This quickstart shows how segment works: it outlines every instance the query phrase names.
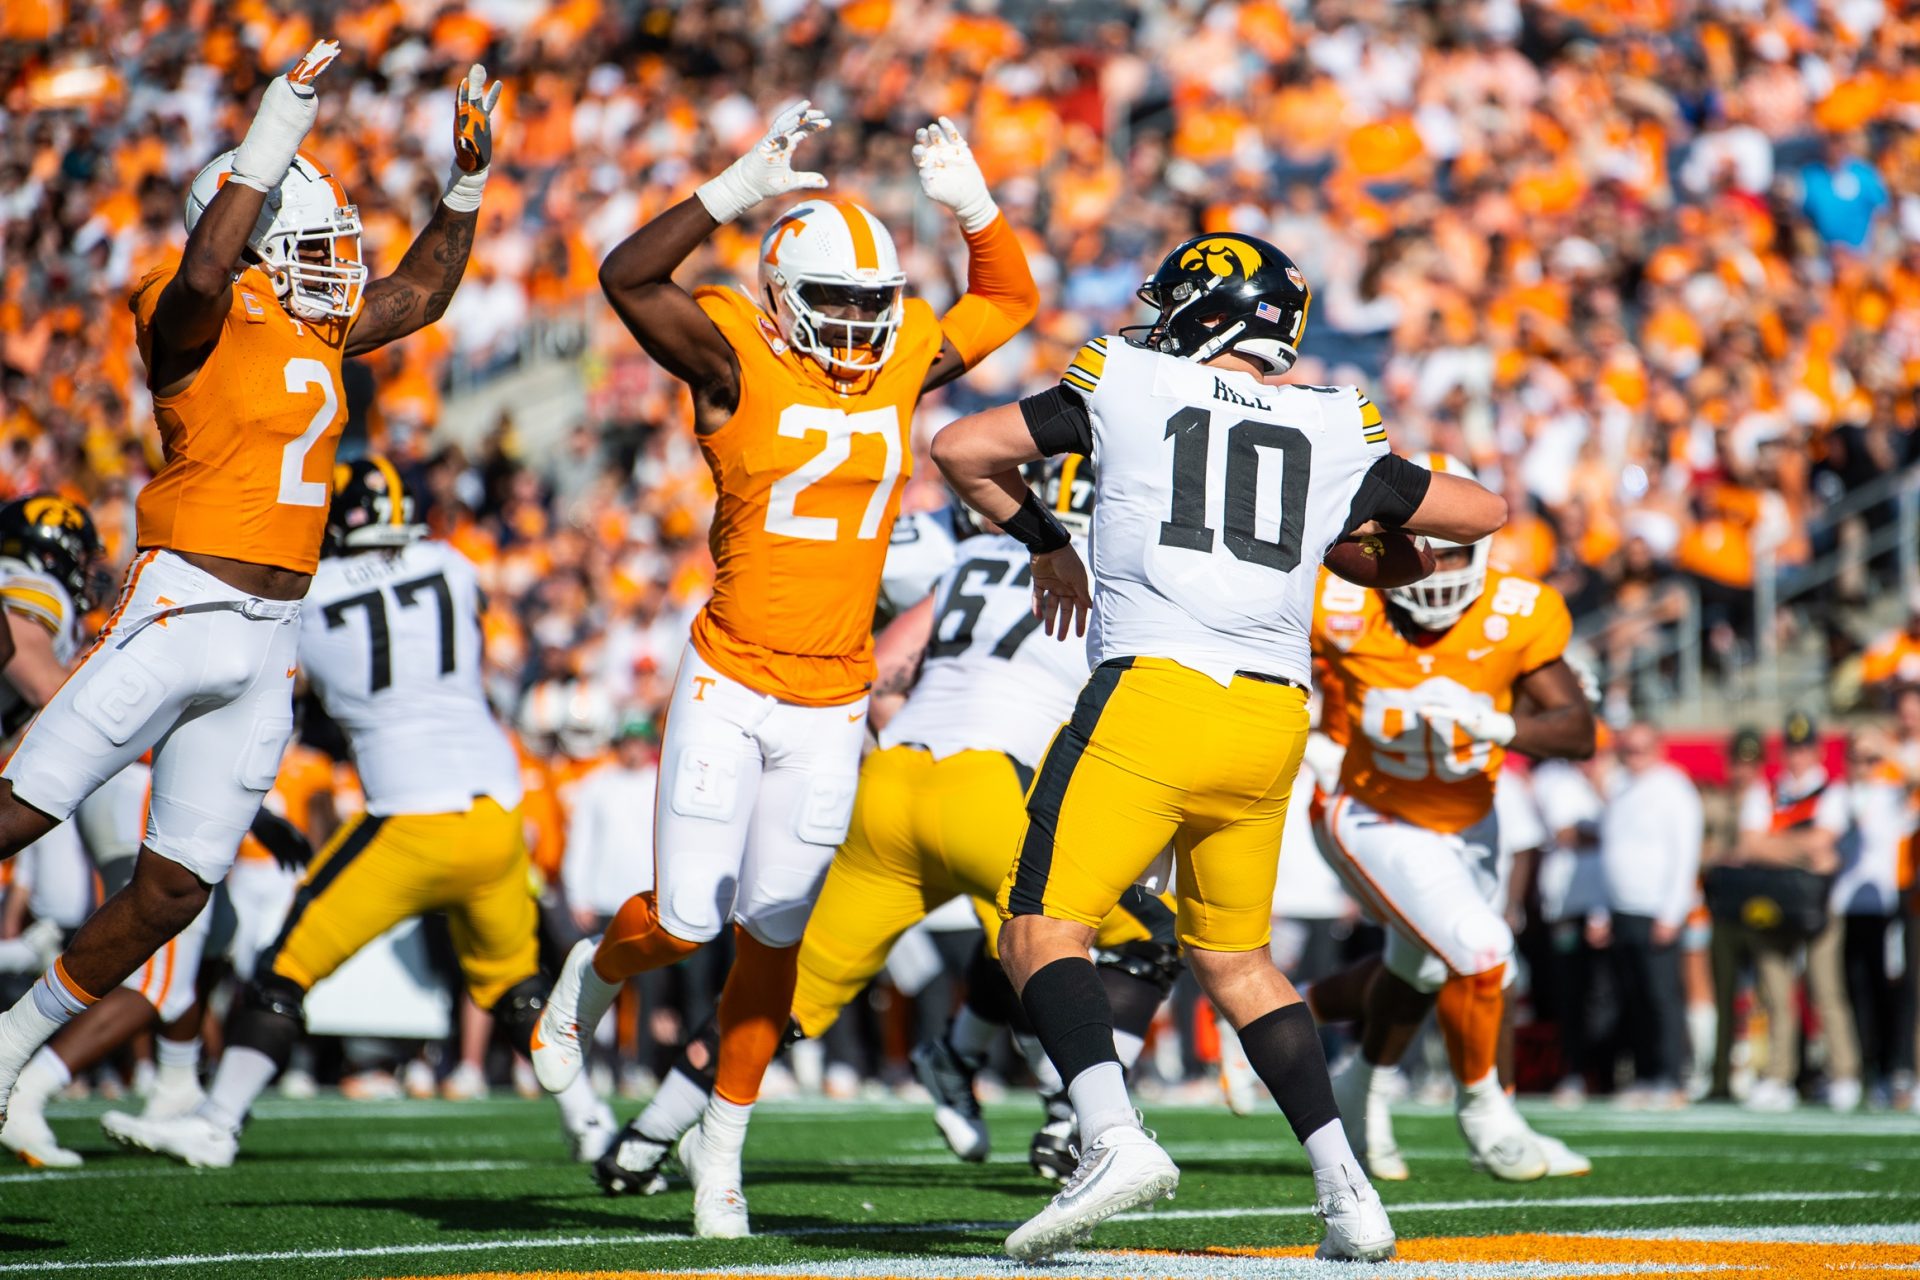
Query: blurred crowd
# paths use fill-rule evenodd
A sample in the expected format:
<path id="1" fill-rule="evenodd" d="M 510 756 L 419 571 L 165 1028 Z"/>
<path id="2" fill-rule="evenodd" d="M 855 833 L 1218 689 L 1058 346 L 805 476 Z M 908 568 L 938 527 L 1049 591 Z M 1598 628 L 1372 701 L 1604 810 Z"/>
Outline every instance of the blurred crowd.
<path id="1" fill-rule="evenodd" d="M 1733 664 L 1776 619 L 1754 616 L 1756 575 L 1805 568 L 1845 536 L 1827 514 L 1853 498 L 1858 525 L 1894 518 L 1876 484 L 1920 455 L 1920 17 L 1884 0 L 1319 0 L 684 0 L 340 0 L 10 0 L 0 15 L 0 496 L 59 487 L 90 503 L 117 560 L 131 554 L 132 499 L 159 459 L 125 293 L 142 272 L 179 249 L 184 182 L 243 131 L 262 86 L 322 35 L 343 42 L 309 147 L 359 202 L 374 273 L 389 269 L 440 194 L 456 78 L 475 60 L 507 83 L 474 263 L 443 322 L 349 370 L 350 447 L 387 450 L 416 478 L 433 526 L 483 567 L 490 686 L 549 798 L 540 857 L 564 922 L 586 929 L 603 895 L 571 850 L 578 787 L 623 743 L 641 743 L 712 569 L 704 538 L 712 493 L 679 384 L 644 359 L 599 300 L 594 271 L 608 249 L 756 141 L 774 106 L 807 95 L 836 119 L 806 160 L 893 229 L 912 288 L 941 308 L 962 288 L 963 245 L 919 193 L 908 154 L 914 127 L 941 113 L 957 120 L 1027 247 L 1044 301 L 1035 325 L 966 378 L 923 402 L 910 508 L 944 501 L 923 447 L 951 415 L 1049 384 L 1081 341 L 1139 318 L 1132 291 L 1166 246 L 1200 228 L 1235 228 L 1271 238 L 1300 260 L 1316 290 L 1302 377 L 1362 384 L 1385 411 L 1398 449 L 1454 452 L 1514 501 L 1498 557 L 1566 592 L 1608 678 L 1655 648 L 1698 600 L 1714 656 Z M 586 418 L 553 432 L 535 401 L 485 422 L 449 421 L 447 406 L 557 359 L 582 383 Z M 763 219 L 749 215 L 688 262 L 684 282 L 750 280 Z M 1867 684 L 1887 694 L 1920 675 L 1920 601 L 1911 624 L 1866 654 Z M 1188 1020 L 1166 1073 L 1191 1075 L 1205 1045 Z M 1869 562 L 1842 590 L 1869 597 L 1887 569 Z M 1615 945 L 1581 918 L 1576 957 Z M 1568 962 L 1563 980 L 1604 983 L 1605 964 Z M 650 1034 L 636 1013 L 623 1032 L 638 1047 Z"/>

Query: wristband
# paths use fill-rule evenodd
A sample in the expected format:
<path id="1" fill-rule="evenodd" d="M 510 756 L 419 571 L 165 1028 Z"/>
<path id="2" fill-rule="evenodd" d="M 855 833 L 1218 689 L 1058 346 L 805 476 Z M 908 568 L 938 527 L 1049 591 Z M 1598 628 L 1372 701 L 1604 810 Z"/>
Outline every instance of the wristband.
<path id="1" fill-rule="evenodd" d="M 999 523 L 1004 533 L 1018 540 L 1033 555 L 1047 554 L 1071 545 L 1071 535 L 1035 493 L 1029 492 L 1016 513 Z"/>
<path id="2" fill-rule="evenodd" d="M 473 173 L 464 172 L 456 165 L 452 171 L 442 202 L 451 210 L 462 213 L 474 212 L 480 207 L 489 169 L 483 169 Z"/>
<path id="3" fill-rule="evenodd" d="M 695 195 L 715 221 L 724 225 L 730 223 L 760 202 L 763 197 L 755 192 L 752 185 L 738 170 L 740 162 L 736 161 L 720 174 L 697 188 Z"/>

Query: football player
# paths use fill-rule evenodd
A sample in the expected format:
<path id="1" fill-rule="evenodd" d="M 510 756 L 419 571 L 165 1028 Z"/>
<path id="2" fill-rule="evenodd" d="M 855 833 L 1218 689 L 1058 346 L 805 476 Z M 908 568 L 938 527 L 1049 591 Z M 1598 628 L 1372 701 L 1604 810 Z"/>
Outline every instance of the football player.
<path id="1" fill-rule="evenodd" d="M 299 628 L 298 659 L 323 706 L 347 736 L 367 797 L 367 810 L 341 827 L 311 864 L 281 934 L 263 955 L 227 1023 L 226 1048 L 203 1105 L 177 1118 L 107 1117 L 103 1124 L 110 1137 L 203 1167 L 227 1167 L 236 1156 L 239 1132 L 253 1102 L 286 1063 L 302 1030 L 305 993 L 365 946 L 411 916 L 445 911 L 464 978 L 475 1006 L 492 1011 L 521 1050 L 528 1047 L 547 983 L 539 974 L 536 909 L 520 810 L 521 786 L 517 757 L 486 702 L 481 677 L 480 591 L 474 567 L 448 543 L 424 540 L 397 471 L 384 457 L 374 456 L 340 466 L 328 520 L 326 545 Z M 578 1159 L 597 1159 L 614 1133 L 612 1114 L 581 1079 L 556 1098 Z"/>
<path id="2" fill-rule="evenodd" d="M 1025 549 L 1008 537 L 984 534 L 966 541 L 964 558 L 936 581 L 933 592 L 898 618 L 876 644 L 883 657 L 873 696 L 879 706 L 898 687 L 905 702 L 879 726 L 879 747 L 864 760 L 849 836 L 836 854 L 803 938 L 790 1036 L 822 1036 L 878 972 L 901 935 L 944 903 L 963 894 L 990 903 L 1023 823 L 1022 797 L 1048 740 L 1066 718 L 1087 672 L 1084 648 L 1036 637 Z M 916 1073 L 935 1099 L 937 1126 L 954 1154 L 967 1161 L 985 1160 L 990 1145 L 972 1082 L 994 1040 L 1009 1024 L 1026 1027 L 996 956 L 1000 917 L 990 907 L 981 914 L 988 938 L 968 972 L 968 999 L 945 1040 L 918 1045 L 912 1054 Z M 1105 989 L 1116 1008 L 1126 1066 L 1137 1057 L 1153 1014 L 1180 972 L 1171 913 L 1163 899 L 1133 891 L 1104 920 L 1096 937 Z M 654 1177 L 676 1140 L 697 1121 L 713 1088 L 714 1033 L 711 1024 L 690 1038 L 655 1098 L 595 1167 L 599 1182 L 609 1192 L 652 1191 L 665 1185 Z M 1073 1168 L 1066 1152 L 1072 1118 L 1044 1053 L 1034 1053 L 1050 1115 L 1029 1152 L 1036 1171 L 1059 1179 Z M 1085 537 L 1093 495 L 1092 464 L 1071 456 L 1041 477 L 1042 492 L 1064 526 Z"/>
<path id="3" fill-rule="evenodd" d="M 1308 635 L 1319 564 L 1334 542 L 1359 530 L 1394 529 L 1472 542 L 1504 522 L 1505 502 L 1463 477 L 1432 474 L 1389 452 L 1379 413 L 1356 388 L 1288 384 L 1311 299 L 1299 268 L 1273 245 L 1242 234 L 1211 234 L 1177 245 L 1139 292 L 1159 314 L 1150 326 L 1087 344 L 1050 391 L 955 422 L 934 439 L 933 456 L 962 498 L 1029 549 L 1035 608 L 1050 633 L 1083 632 L 1094 595 L 1066 530 L 1020 482 L 1018 466 L 1039 457 L 1078 451 L 1099 461 L 1093 539 L 1098 664 L 1067 724 L 1050 744 L 1027 800 L 1028 824 L 1001 896 L 1001 956 L 1031 1022 L 1069 1090 L 1079 1127 L 1081 1163 L 1052 1202 L 1006 1241 L 1016 1259 L 1042 1257 L 1083 1238 L 1103 1219 L 1173 1192 L 1180 1172 L 1140 1123 L 1114 1049 L 1112 1012 L 1087 948 L 1096 925 L 1172 842 L 1180 941 L 1200 985 L 1235 1026 L 1248 1057 L 1305 1146 L 1314 1170 L 1324 1258 L 1379 1259 L 1393 1252 L 1394 1233 L 1341 1128 L 1313 1018 L 1267 953 L 1280 835 L 1307 734 Z"/>
<path id="4" fill-rule="evenodd" d="M 1416 584 L 1376 593 L 1323 573 L 1312 641 L 1334 690 L 1332 736 L 1347 746 L 1338 786 L 1318 824 L 1329 861 L 1355 898 L 1388 929 L 1384 964 L 1370 974 L 1338 975 L 1312 988 L 1314 1013 L 1323 1020 L 1361 1016 L 1361 1050 L 1334 1085 L 1350 1138 L 1374 1177 L 1400 1181 L 1409 1175 L 1392 1136 L 1389 1107 L 1399 1061 L 1434 1005 L 1456 1082 L 1456 1116 L 1474 1162 L 1498 1178 L 1524 1182 L 1553 1172 L 1584 1173 L 1591 1165 L 1558 1142 L 1533 1133 L 1501 1086 L 1494 1066 L 1507 982 L 1513 973 L 1514 937 L 1505 917 L 1505 877 L 1500 866 L 1493 787 L 1507 749 L 1539 758 L 1585 759 L 1594 752 L 1595 721 L 1578 676 L 1563 658 L 1572 623 L 1560 593 L 1545 584 L 1491 567 L 1485 540 L 1435 545 L 1436 572 Z M 1471 470 L 1449 456 L 1429 453 L 1420 461 L 1436 473 L 1471 478 Z"/>
<path id="5" fill-rule="evenodd" d="M 719 491 L 709 540 L 717 567 L 713 597 L 694 619 L 667 713 L 655 816 L 656 888 L 628 901 L 600 940 L 586 939 L 568 956 L 534 1040 L 534 1068 L 547 1089 L 564 1088 L 581 1070 L 584 1043 L 626 978 L 677 961 L 733 925 L 738 951 L 718 1006 L 720 1043 L 713 1100 L 679 1147 L 695 1189 L 695 1233 L 736 1238 L 750 1231 L 739 1166 L 749 1111 L 789 1019 L 801 934 L 829 862 L 848 829 L 874 671 L 871 628 L 883 560 L 910 462 L 909 423 L 921 393 L 949 382 L 1024 327 L 1039 301 L 1024 255 L 960 133 L 945 119 L 921 131 L 914 152 L 924 193 L 953 212 L 969 247 L 968 291 L 939 319 L 923 301 L 909 298 L 890 234 L 873 214 L 847 199 L 808 198 L 783 210 L 761 240 L 756 294 L 709 286 L 687 295 L 671 274 L 715 230 L 768 199 L 827 186 L 824 176 L 792 168 L 795 147 L 830 123 L 804 101 L 780 113 L 765 138 L 734 164 L 614 249 L 599 271 L 608 300 L 647 353 L 691 388 L 695 429 Z"/>
<path id="6" fill-rule="evenodd" d="M 453 167 L 445 195 L 393 274 L 370 283 L 360 255 L 360 221 L 339 182 L 298 150 L 317 115 L 317 80 L 340 46 L 323 40 L 267 88 L 245 139 L 196 175 L 186 200 L 187 241 L 180 261 L 144 276 L 130 299 L 165 459 L 137 503 L 137 547 L 120 599 L 94 646 L 38 715 L 0 776 L 0 857 L 9 857 L 64 819 L 107 778 L 152 749 L 154 784 L 146 838 L 130 882 L 97 910 L 29 994 L 0 1016 L 0 1118 L 15 1077 L 42 1042 L 146 961 L 195 917 L 229 866 L 271 782 L 291 730 L 296 621 L 323 541 L 335 449 L 345 418 L 340 362 L 412 333 L 442 315 L 465 268 L 492 152 L 489 116 L 499 91 L 474 66 L 456 94 Z"/>

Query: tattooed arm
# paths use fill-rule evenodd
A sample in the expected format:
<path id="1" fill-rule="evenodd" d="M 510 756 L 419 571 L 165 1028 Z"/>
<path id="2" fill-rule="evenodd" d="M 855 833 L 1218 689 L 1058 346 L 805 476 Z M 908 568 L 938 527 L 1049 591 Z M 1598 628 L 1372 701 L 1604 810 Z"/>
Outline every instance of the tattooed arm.
<path id="1" fill-rule="evenodd" d="M 900 614 L 874 639 L 876 678 L 870 692 L 869 722 L 876 734 L 897 713 L 918 677 L 921 665 L 933 636 L 934 598 L 930 595 Z"/>
<path id="2" fill-rule="evenodd" d="M 361 310 L 345 347 L 347 356 L 359 356 L 410 334 L 438 320 L 444 314 L 467 265 L 477 223 L 477 211 L 458 212 L 441 202 L 394 272 L 366 286 Z"/>

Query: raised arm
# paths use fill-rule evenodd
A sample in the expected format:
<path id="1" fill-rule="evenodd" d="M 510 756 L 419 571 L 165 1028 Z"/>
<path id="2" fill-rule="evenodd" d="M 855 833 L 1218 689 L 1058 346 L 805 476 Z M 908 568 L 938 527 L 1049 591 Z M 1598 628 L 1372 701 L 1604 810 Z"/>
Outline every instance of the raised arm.
<path id="1" fill-rule="evenodd" d="M 475 63 L 457 88 L 454 136 L 454 163 L 444 197 L 393 273 L 367 285 L 361 309 L 344 348 L 349 356 L 362 354 L 409 335 L 438 320 L 445 313 L 469 259 L 493 150 L 491 115 L 503 89 L 499 81 L 487 87 L 484 67 Z"/>
<path id="2" fill-rule="evenodd" d="M 231 290 L 268 197 L 280 187 L 318 113 L 315 80 L 339 54 L 339 44 L 322 39 L 293 68 L 269 84 L 245 138 L 234 154 L 229 177 L 190 228 L 180 267 L 159 296 L 150 328 L 148 387 L 159 395 L 182 389 L 206 362 L 232 303 Z"/>
<path id="3" fill-rule="evenodd" d="M 766 136 L 729 168 L 627 238 L 603 261 L 598 278 L 611 306 L 650 357 L 689 385 L 695 397 L 696 425 L 702 432 L 719 428 L 739 404 L 738 361 L 720 331 L 690 295 L 674 283 L 671 275 L 714 230 L 772 196 L 825 187 L 828 182 L 822 174 L 792 169 L 793 152 L 804 138 L 828 128 L 832 122 L 803 99 L 777 114 Z"/>
<path id="4" fill-rule="evenodd" d="M 998 209 L 966 141 L 952 121 L 945 116 L 917 131 L 913 153 L 923 190 L 930 199 L 952 211 L 968 244 L 968 288 L 942 318 L 943 345 L 922 384 L 927 391 L 952 381 L 1018 333 L 1037 313 L 1040 296 L 1019 240 Z"/>

